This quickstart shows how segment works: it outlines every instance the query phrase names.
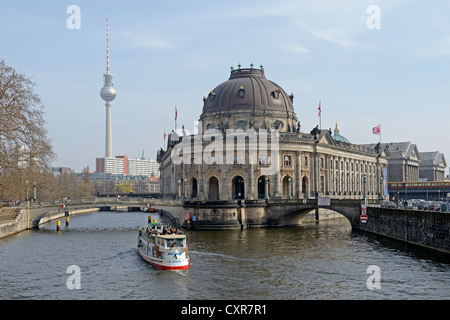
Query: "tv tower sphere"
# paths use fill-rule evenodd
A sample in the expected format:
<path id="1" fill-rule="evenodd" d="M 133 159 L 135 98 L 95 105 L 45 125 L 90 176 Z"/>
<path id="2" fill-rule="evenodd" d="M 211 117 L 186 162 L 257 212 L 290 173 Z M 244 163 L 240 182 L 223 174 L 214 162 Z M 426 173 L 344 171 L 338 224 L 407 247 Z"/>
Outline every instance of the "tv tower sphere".
<path id="1" fill-rule="evenodd" d="M 101 97 L 104 101 L 109 102 L 114 100 L 116 96 L 116 90 L 113 86 L 112 81 L 112 75 L 108 72 L 104 74 L 104 85 L 101 90 L 100 93 Z"/>

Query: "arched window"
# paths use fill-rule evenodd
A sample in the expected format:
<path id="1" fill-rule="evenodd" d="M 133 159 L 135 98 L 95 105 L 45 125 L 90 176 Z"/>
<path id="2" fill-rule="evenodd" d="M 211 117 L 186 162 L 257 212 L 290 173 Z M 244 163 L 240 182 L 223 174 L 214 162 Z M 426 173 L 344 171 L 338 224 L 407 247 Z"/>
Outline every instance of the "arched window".
<path id="1" fill-rule="evenodd" d="M 269 197 L 269 189 L 270 185 L 269 183 L 270 181 L 268 177 L 266 176 L 262 176 L 260 177 L 259 177 L 257 182 L 258 192 L 258 199 L 268 199 Z"/>
<path id="2" fill-rule="evenodd" d="M 302 192 L 304 193 L 305 197 L 309 197 L 309 182 L 307 177 L 305 175 L 302 179 Z"/>
<path id="3" fill-rule="evenodd" d="M 234 177 L 232 182 L 233 192 L 233 198 L 236 199 L 244 199 L 244 191 L 245 193 L 244 186 L 244 180 L 241 176 L 238 176 Z"/>
<path id="4" fill-rule="evenodd" d="M 191 183 L 191 198 L 197 198 L 198 191 L 198 187 L 197 180 L 196 178 L 192 178 Z"/>

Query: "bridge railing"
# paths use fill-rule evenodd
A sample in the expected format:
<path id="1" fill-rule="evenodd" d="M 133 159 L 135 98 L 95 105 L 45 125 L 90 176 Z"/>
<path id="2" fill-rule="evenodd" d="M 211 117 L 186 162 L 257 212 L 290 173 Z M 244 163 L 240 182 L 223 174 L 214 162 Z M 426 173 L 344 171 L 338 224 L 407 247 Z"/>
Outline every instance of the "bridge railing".
<path id="1" fill-rule="evenodd" d="M 3 207 L 5 208 L 0 208 L 0 223 L 3 223 L 15 220 L 19 213 L 19 212 L 16 207 Z"/>

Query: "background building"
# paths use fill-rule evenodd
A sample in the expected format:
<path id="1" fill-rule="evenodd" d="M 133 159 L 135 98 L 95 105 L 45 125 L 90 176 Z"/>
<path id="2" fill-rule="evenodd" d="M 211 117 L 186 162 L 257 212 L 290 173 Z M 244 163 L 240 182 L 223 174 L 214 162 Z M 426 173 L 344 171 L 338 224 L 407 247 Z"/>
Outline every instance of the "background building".
<path id="1" fill-rule="evenodd" d="M 145 160 L 144 153 L 140 159 L 130 159 L 124 155 L 114 157 L 116 158 L 105 157 L 96 159 L 96 172 L 90 174 L 91 181 L 97 194 L 113 194 L 118 192 L 117 185 L 122 184 L 130 184 L 134 194 L 158 196 L 160 188 L 159 181 L 160 172 L 159 171 L 159 164 L 153 160 Z"/>
<path id="2" fill-rule="evenodd" d="M 434 151 L 436 152 L 422 152 L 419 154 L 420 158 L 419 171 L 419 179 L 422 181 L 445 181 L 445 171 L 447 167 L 446 160 L 444 154 Z"/>
<path id="3" fill-rule="evenodd" d="M 125 175 L 121 174 L 101 173 L 90 173 L 90 180 L 96 192 L 94 193 L 104 195 L 121 193 L 118 190 L 117 186 L 121 184 L 127 184 L 131 185 L 132 193 L 136 195 L 148 196 L 150 195 L 154 197 L 159 196 L 159 177 L 151 177 L 143 175 L 137 176 Z"/>
<path id="4" fill-rule="evenodd" d="M 383 149 L 388 150 L 390 156 L 388 162 L 388 182 L 408 182 L 431 181 L 445 181 L 445 172 L 447 165 L 444 154 L 437 151 L 431 152 L 420 152 L 416 144 L 406 141 L 408 142 L 397 142 L 383 143 L 379 146 Z M 377 144 L 372 144 L 370 145 L 365 145 L 371 148 L 375 148 Z"/>
<path id="5" fill-rule="evenodd" d="M 96 172 L 101 173 L 107 173 L 119 175 L 144 176 L 152 176 L 159 177 L 159 165 L 156 161 L 152 160 L 140 159 L 129 159 L 126 155 L 121 155 L 114 158 L 107 157 L 103 158 L 96 158 Z"/>

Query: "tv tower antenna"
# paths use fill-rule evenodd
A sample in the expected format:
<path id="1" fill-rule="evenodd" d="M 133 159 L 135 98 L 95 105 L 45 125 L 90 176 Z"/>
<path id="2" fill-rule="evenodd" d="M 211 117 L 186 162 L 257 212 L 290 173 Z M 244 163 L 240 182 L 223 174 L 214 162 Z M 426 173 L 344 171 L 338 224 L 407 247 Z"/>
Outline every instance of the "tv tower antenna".
<path id="1" fill-rule="evenodd" d="M 101 90 L 100 93 L 101 98 L 105 101 L 106 113 L 106 126 L 105 149 L 105 157 L 112 157 L 112 141 L 111 118 L 111 102 L 115 99 L 116 95 L 116 91 L 113 87 L 112 80 L 112 75 L 110 74 L 109 59 L 109 28 L 108 17 L 106 20 L 106 33 L 107 55 L 107 66 L 106 73 L 104 73 L 104 85 Z"/>

